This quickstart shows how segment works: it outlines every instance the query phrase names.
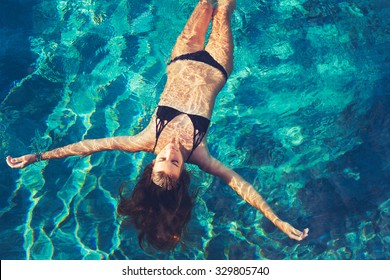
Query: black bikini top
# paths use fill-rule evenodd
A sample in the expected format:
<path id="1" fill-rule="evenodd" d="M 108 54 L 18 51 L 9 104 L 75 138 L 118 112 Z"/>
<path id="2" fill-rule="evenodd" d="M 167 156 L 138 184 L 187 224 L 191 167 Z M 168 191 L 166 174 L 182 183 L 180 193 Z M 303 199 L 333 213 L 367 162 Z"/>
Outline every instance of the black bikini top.
<path id="1" fill-rule="evenodd" d="M 154 152 L 156 148 L 158 140 L 163 130 L 167 125 L 171 121 L 176 117 L 182 114 L 186 114 L 190 119 L 194 127 L 193 143 L 193 147 L 186 161 L 187 163 L 195 149 L 199 146 L 207 132 L 210 122 L 210 120 L 202 116 L 192 114 L 188 114 L 180 111 L 174 108 L 166 106 L 158 106 L 156 114 L 156 139 L 153 151 Z"/>

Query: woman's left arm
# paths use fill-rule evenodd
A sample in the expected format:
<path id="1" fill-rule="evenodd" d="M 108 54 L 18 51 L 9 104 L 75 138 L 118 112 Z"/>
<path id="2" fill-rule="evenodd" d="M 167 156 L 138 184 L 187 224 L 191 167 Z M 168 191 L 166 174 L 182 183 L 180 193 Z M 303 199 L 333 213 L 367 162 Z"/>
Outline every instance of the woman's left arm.
<path id="1" fill-rule="evenodd" d="M 213 157 L 209 155 L 208 160 L 204 162 L 200 168 L 206 172 L 219 177 L 223 180 L 246 201 L 251 205 L 262 212 L 272 223 L 286 234 L 291 238 L 299 241 L 303 239 L 308 236 L 308 229 L 306 229 L 302 232 L 294 228 L 290 224 L 279 219 L 279 217 L 273 212 L 271 208 L 263 198 L 254 188 L 251 184 L 246 181 L 238 174 L 233 170 L 227 167 L 222 163 Z"/>

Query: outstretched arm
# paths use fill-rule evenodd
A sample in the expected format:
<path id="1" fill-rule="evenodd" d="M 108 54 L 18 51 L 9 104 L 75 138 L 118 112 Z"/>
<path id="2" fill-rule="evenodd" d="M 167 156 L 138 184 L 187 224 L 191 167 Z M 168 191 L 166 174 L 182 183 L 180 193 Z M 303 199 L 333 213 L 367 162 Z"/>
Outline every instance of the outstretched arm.
<path id="1" fill-rule="evenodd" d="M 272 223 L 286 234 L 291 238 L 299 241 L 305 238 L 308 234 L 308 229 L 306 229 L 302 232 L 296 229 L 286 222 L 280 220 L 278 216 L 273 212 L 271 208 L 259 193 L 255 190 L 253 186 L 246 181 L 239 175 L 236 172 L 229 168 L 219 161 L 211 156 L 208 156 L 208 159 L 200 168 L 208 173 L 219 177 L 222 179 L 246 201 L 251 205 L 261 211 Z"/>
<path id="2" fill-rule="evenodd" d="M 6 160 L 8 165 L 12 168 L 23 168 L 40 160 L 46 160 L 62 158 L 78 155 L 87 156 L 100 151 L 119 150 L 130 152 L 146 151 L 149 144 L 148 137 L 146 137 L 146 133 L 142 132 L 140 134 L 133 136 L 123 136 L 108 138 L 85 140 L 72 144 L 39 154 L 30 154 L 15 158 L 8 156 Z"/>

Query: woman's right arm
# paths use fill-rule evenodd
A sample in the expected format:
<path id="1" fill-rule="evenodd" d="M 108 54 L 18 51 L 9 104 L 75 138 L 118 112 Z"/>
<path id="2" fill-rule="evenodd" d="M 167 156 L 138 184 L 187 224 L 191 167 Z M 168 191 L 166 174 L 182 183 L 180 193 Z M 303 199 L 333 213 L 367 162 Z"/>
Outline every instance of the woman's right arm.
<path id="1" fill-rule="evenodd" d="M 101 151 L 119 150 L 129 152 L 147 151 L 150 144 L 150 137 L 147 137 L 147 133 L 141 132 L 140 134 L 133 136 L 121 136 L 108 138 L 84 140 L 79 142 L 62 147 L 49 151 L 38 154 L 30 154 L 15 158 L 8 156 L 6 160 L 8 165 L 12 168 L 23 168 L 40 160 L 46 160 L 62 158 L 70 156 L 80 155 L 84 157 Z"/>

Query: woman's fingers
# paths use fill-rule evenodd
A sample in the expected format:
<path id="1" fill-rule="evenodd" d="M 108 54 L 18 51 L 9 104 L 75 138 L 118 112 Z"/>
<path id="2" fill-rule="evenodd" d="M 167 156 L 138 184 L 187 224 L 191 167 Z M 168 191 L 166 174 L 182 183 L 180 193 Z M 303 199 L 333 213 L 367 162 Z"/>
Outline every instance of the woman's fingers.
<path id="1" fill-rule="evenodd" d="M 17 158 L 12 158 L 11 156 L 7 156 L 6 161 L 8 165 L 12 168 L 21 168 L 25 167 L 27 162 L 26 160 L 26 156 L 24 156 Z"/>
<path id="2" fill-rule="evenodd" d="M 14 163 L 15 159 L 11 158 L 13 157 L 7 156 L 6 161 L 9 166 L 12 167 L 14 166 Z"/>
<path id="3" fill-rule="evenodd" d="M 309 230 L 308 228 L 304 229 L 304 231 L 302 232 L 296 229 L 291 226 L 292 230 L 290 232 L 289 237 L 296 240 L 300 241 L 307 237 L 308 235 Z"/>
<path id="4" fill-rule="evenodd" d="M 20 158 L 13 158 L 9 156 L 6 159 L 8 165 L 12 168 L 18 168 L 19 165 L 20 167 Z"/>
<path id="5" fill-rule="evenodd" d="M 308 228 L 304 229 L 304 231 L 303 232 L 296 229 L 288 223 L 286 222 L 282 222 L 279 224 L 279 228 L 292 239 L 299 241 L 300 241 L 307 237 L 308 235 L 309 230 Z"/>

